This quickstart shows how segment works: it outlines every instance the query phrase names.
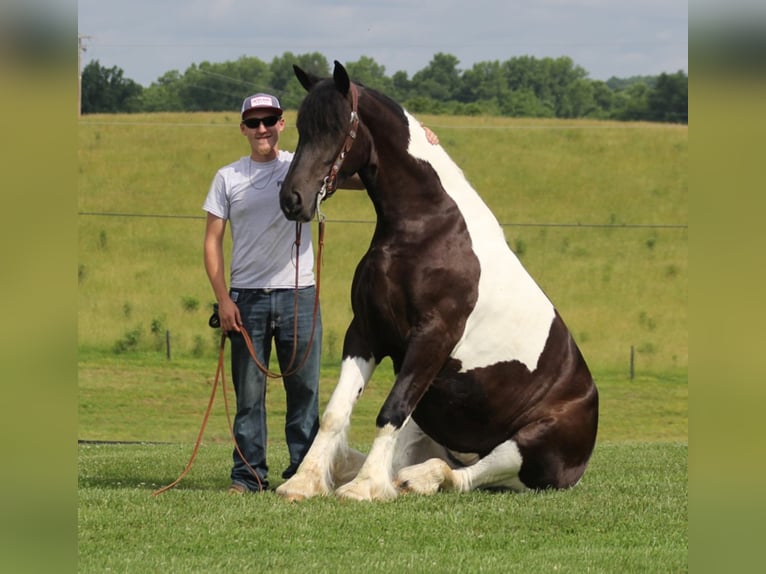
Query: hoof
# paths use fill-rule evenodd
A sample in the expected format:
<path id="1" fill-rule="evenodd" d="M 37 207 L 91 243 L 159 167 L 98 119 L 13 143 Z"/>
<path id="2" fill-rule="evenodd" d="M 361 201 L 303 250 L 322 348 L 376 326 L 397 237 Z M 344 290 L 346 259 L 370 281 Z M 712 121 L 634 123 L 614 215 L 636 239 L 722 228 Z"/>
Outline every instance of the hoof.
<path id="1" fill-rule="evenodd" d="M 382 484 L 375 484 L 368 480 L 356 480 L 342 486 L 336 490 L 336 496 L 344 499 L 360 501 L 385 500 L 391 500 L 397 498 L 397 492 L 390 483 Z"/>
<path id="2" fill-rule="evenodd" d="M 296 501 L 303 500 L 317 496 L 324 496 L 332 494 L 331 488 L 323 478 L 323 474 L 319 472 L 313 472 L 311 468 L 300 470 L 290 478 L 276 489 L 276 494 L 285 499 L 291 501 Z"/>
<path id="3" fill-rule="evenodd" d="M 444 487 L 447 481 L 447 477 L 451 475 L 451 471 L 447 464 L 438 459 L 431 459 L 426 462 L 408 467 L 400 470 L 394 482 L 395 487 L 402 492 L 410 493 L 412 492 L 424 495 L 430 495 L 434 494 Z"/>

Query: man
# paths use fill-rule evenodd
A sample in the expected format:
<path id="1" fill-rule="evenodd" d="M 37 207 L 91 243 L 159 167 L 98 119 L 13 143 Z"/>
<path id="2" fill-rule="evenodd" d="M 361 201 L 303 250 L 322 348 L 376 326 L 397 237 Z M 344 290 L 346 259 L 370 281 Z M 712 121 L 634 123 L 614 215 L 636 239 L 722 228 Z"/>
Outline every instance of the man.
<path id="1" fill-rule="evenodd" d="M 316 295 L 310 225 L 302 225 L 299 253 L 295 253 L 296 224 L 287 220 L 280 209 L 279 192 L 294 154 L 279 149 L 279 137 L 285 126 L 279 101 L 274 95 L 260 93 L 245 98 L 241 108 L 240 132 L 248 141 L 250 154 L 220 169 L 215 176 L 203 206 L 207 214 L 204 248 L 205 268 L 216 298 L 221 330 L 229 333 L 231 342 L 231 372 L 237 400 L 237 410 L 233 426 L 236 442 L 245 459 L 234 448 L 230 492 L 262 491 L 268 488 L 268 467 L 266 459 L 267 430 L 265 405 L 266 377 L 250 356 L 241 332 L 247 330 L 259 361 L 268 368 L 273 340 L 286 392 L 285 435 L 291 462 L 281 475 L 286 479 L 296 472 L 318 429 L 318 394 L 322 333 L 321 310 L 313 314 Z M 231 223 L 232 248 L 230 288 L 225 287 L 223 242 L 227 221 Z M 344 183 L 345 188 L 364 189 L 362 181 L 356 175 Z M 432 144 L 438 144 L 437 136 L 426 127 L 427 137 Z M 296 286 L 295 268 L 296 258 L 300 275 Z M 297 328 L 297 346 L 294 350 L 293 330 Z M 296 288 L 298 295 L 297 316 L 294 308 Z"/>
<path id="2" fill-rule="evenodd" d="M 279 190 L 294 154 L 279 150 L 279 138 L 285 124 L 278 98 L 267 94 L 256 94 L 245 99 L 242 105 L 240 131 L 250 145 L 250 154 L 219 170 L 215 176 L 203 207 L 207 214 L 204 248 L 205 267 L 217 301 L 221 329 L 231 335 L 231 372 L 237 400 L 237 410 L 233 425 L 236 442 L 247 462 L 234 449 L 230 491 L 236 493 L 265 490 L 268 486 L 268 467 L 266 459 L 267 432 L 265 402 L 267 379 L 250 356 L 241 333 L 247 329 L 259 361 L 268 367 L 273 340 L 281 371 L 301 367 L 283 378 L 287 402 L 285 433 L 291 463 L 281 475 L 286 479 L 294 474 L 318 430 L 318 387 L 322 334 L 321 313 L 313 314 L 316 289 L 314 280 L 311 225 L 303 225 L 299 253 L 295 253 L 296 226 L 281 213 L 278 198 Z M 231 224 L 232 247 L 230 289 L 225 286 L 223 240 L 227 222 Z M 295 270 L 296 257 L 299 265 L 297 322 L 294 311 L 296 282 Z M 297 328 L 297 346 L 292 367 L 288 364 L 293 354 L 293 328 Z M 313 339 L 307 353 L 313 325 Z M 258 474 L 253 475 L 248 465 Z"/>

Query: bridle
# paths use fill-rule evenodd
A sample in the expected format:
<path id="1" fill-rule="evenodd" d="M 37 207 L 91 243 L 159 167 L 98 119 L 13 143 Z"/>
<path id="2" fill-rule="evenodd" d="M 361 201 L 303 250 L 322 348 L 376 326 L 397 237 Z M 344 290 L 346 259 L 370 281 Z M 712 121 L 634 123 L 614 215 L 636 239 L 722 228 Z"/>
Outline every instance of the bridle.
<path id="1" fill-rule="evenodd" d="M 337 176 L 357 136 L 359 120 L 358 109 L 358 89 L 354 83 L 350 83 L 351 108 L 350 121 L 350 126 L 342 146 L 332 165 L 328 174 L 324 179 L 321 187 L 317 195 L 316 206 L 317 218 L 322 223 L 325 217 L 321 214 L 320 207 L 320 203 L 337 191 Z"/>

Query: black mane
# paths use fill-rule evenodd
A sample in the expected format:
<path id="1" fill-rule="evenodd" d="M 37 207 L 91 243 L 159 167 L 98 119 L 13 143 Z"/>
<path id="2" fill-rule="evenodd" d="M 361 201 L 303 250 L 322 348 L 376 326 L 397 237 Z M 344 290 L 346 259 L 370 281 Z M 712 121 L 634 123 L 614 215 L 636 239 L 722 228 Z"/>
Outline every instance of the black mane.
<path id="1" fill-rule="evenodd" d="M 300 136 L 307 143 L 321 142 L 327 140 L 332 141 L 337 140 L 339 135 L 346 131 L 349 121 L 349 109 L 344 103 L 344 98 L 337 90 L 331 79 L 326 79 L 317 84 L 305 97 L 299 109 L 296 124 Z"/>

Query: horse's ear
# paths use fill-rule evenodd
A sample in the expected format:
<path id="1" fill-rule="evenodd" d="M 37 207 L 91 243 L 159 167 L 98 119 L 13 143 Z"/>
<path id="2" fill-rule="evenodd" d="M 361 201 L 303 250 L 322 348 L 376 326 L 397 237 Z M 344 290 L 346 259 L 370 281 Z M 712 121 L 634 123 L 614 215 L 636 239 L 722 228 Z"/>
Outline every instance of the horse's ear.
<path id="1" fill-rule="evenodd" d="M 320 81 L 319 77 L 312 74 L 306 72 L 296 65 L 294 63 L 293 68 L 294 72 L 297 78 L 306 91 L 310 91 L 315 84 Z"/>
<path id="2" fill-rule="evenodd" d="M 333 76 L 336 87 L 339 91 L 339 92 L 345 96 L 347 95 L 350 87 L 350 80 L 346 70 L 337 60 L 334 63 L 334 69 Z"/>

